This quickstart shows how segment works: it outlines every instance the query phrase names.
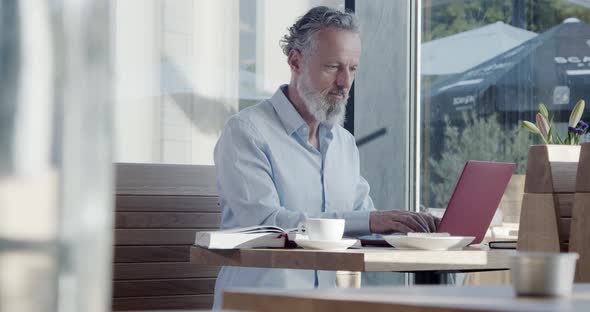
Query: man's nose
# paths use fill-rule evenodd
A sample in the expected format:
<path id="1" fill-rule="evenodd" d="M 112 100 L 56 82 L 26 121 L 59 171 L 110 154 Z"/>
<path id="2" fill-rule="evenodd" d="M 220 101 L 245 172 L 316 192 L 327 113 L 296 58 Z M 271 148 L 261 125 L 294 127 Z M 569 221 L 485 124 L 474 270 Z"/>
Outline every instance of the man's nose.
<path id="1" fill-rule="evenodd" d="M 341 88 L 344 88 L 349 89 L 351 86 L 354 79 L 354 76 L 352 72 L 348 69 L 343 69 L 339 71 L 336 81 L 337 86 Z"/>

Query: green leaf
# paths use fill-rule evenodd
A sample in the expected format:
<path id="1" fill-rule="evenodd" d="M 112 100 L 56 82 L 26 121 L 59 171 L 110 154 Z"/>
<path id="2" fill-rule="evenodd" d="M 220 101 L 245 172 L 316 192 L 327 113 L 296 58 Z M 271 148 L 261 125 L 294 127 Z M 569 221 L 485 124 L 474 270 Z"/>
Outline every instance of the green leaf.
<path id="1" fill-rule="evenodd" d="M 539 106 L 539 113 L 544 117 L 547 119 L 549 119 L 548 115 L 548 111 L 546 107 L 543 103 L 540 103 Z"/>
<path id="2" fill-rule="evenodd" d="M 555 133 L 557 138 L 555 143 L 560 144 L 565 144 L 562 138 L 560 137 L 558 132 Z"/>
<path id="3" fill-rule="evenodd" d="M 553 137 L 553 125 L 551 125 L 550 124 L 548 133 L 547 138 L 548 145 L 549 144 L 554 144 Z"/>
<path id="4" fill-rule="evenodd" d="M 569 120 L 569 126 L 574 127 L 576 127 L 582 116 L 584 109 L 585 105 L 585 101 L 581 99 L 576 103 L 576 104 L 574 108 L 571 113 Z"/>

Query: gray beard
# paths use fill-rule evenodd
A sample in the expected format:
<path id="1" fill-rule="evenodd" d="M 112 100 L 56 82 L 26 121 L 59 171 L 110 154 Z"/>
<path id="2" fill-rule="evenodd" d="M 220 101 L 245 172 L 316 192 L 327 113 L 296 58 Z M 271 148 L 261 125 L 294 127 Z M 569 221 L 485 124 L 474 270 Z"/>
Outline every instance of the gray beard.
<path id="1" fill-rule="evenodd" d="M 314 91 L 309 86 L 306 74 L 305 73 L 299 77 L 297 85 L 297 90 L 304 104 L 308 111 L 319 123 L 323 123 L 331 126 L 338 125 L 343 126 L 345 119 L 347 96 L 342 100 L 330 103 L 332 102 L 328 100 L 328 94 Z"/>

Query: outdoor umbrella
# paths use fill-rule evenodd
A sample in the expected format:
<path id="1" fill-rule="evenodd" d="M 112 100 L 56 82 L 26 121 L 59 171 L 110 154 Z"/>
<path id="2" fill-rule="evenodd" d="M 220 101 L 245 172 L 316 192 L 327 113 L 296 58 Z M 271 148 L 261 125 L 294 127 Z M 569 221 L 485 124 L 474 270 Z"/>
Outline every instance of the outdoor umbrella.
<path id="1" fill-rule="evenodd" d="M 536 36 L 536 33 L 512 26 L 499 21 L 478 28 L 462 32 L 441 38 L 426 42 L 421 45 L 421 75 L 447 75 L 461 73 L 504 52 L 509 50 Z"/>
<path id="2" fill-rule="evenodd" d="M 486 116 L 494 112 L 499 112 L 501 117 L 510 119 L 512 124 L 516 124 L 519 119 L 530 118 L 538 109 L 538 103 L 545 103 L 549 111 L 556 113 L 561 120 L 568 113 L 579 99 L 590 100 L 590 25 L 579 22 L 567 22 L 554 27 L 510 50 L 463 73 L 455 75 L 434 84 L 422 95 L 426 105 L 430 105 L 430 118 L 426 116 L 432 122 L 441 121 L 445 114 L 452 120 L 461 118 L 462 112 L 474 112 L 479 116 Z"/>

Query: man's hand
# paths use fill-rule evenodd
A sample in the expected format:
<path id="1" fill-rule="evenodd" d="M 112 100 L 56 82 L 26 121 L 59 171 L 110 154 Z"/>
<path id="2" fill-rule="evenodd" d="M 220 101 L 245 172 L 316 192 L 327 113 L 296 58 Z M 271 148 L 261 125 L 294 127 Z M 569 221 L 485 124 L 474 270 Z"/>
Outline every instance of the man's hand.
<path id="1" fill-rule="evenodd" d="M 396 232 L 406 233 L 411 232 L 436 232 L 440 219 L 428 213 L 418 213 L 401 210 L 390 210 L 386 211 L 375 211 L 371 212 L 369 222 L 371 233 L 386 234 Z"/>

